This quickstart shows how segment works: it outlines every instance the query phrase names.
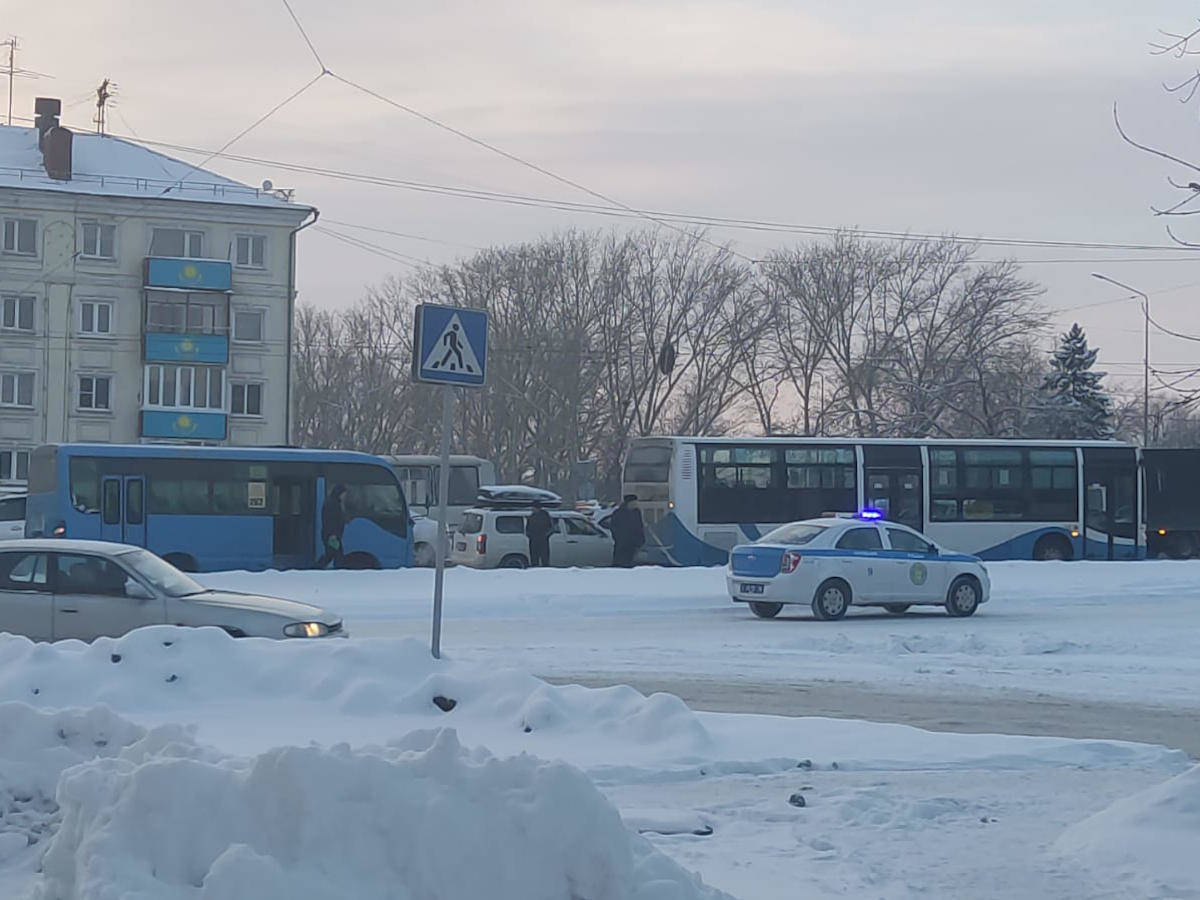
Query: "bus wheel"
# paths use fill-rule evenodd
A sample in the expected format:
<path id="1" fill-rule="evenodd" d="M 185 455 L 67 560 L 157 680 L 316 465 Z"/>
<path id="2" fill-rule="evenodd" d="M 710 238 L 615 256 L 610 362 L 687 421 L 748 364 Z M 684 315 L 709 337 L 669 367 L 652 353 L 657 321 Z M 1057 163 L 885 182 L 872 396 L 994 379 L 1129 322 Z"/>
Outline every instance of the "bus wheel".
<path id="1" fill-rule="evenodd" d="M 776 602 L 770 602 L 752 601 L 749 604 L 751 610 L 756 617 L 767 619 L 773 618 L 778 615 L 782 608 L 783 604 Z"/>
<path id="2" fill-rule="evenodd" d="M 499 568 L 520 569 L 524 569 L 528 567 L 528 563 L 525 557 L 518 554 L 510 554 L 502 559 L 499 564 Z"/>
<path id="3" fill-rule="evenodd" d="M 902 615 L 906 613 L 910 607 L 911 604 L 885 604 L 884 608 L 889 613 L 895 615 Z"/>
<path id="4" fill-rule="evenodd" d="M 1045 535 L 1036 542 L 1033 553 L 1033 559 L 1040 561 L 1058 560 L 1069 561 L 1073 559 L 1073 548 L 1067 539 L 1061 535 L 1055 534 Z"/>
<path id="5" fill-rule="evenodd" d="M 189 573 L 194 573 L 199 570 L 195 561 L 191 556 L 184 554 L 177 554 L 173 553 L 165 556 L 163 560 L 170 564 L 181 571 Z"/>
<path id="6" fill-rule="evenodd" d="M 963 575 L 956 578 L 949 589 L 945 606 L 948 613 L 955 617 L 967 617 L 973 615 L 979 606 L 981 594 L 978 582 L 970 576 Z"/>
<path id="7" fill-rule="evenodd" d="M 414 549 L 414 562 L 417 567 L 433 567 L 436 563 L 434 547 L 427 543 L 418 543 Z"/>
<path id="8" fill-rule="evenodd" d="M 378 561 L 370 554 L 362 552 L 354 552 L 345 556 L 343 563 L 342 568 L 353 570 L 376 570 L 380 568 Z"/>
<path id="9" fill-rule="evenodd" d="M 847 611 L 851 601 L 851 594 L 849 585 L 840 579 L 829 579 L 818 587 L 812 603 L 812 609 L 815 617 L 819 620 L 825 621 L 841 619 Z"/>

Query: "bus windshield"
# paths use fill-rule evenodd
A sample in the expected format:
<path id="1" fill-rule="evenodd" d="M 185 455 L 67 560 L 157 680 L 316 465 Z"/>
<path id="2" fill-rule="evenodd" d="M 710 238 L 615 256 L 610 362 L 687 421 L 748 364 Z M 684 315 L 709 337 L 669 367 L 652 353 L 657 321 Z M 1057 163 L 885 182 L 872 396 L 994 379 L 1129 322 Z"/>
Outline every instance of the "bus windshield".
<path id="1" fill-rule="evenodd" d="M 631 449 L 627 457 L 624 480 L 629 483 L 666 483 L 669 479 L 672 448 L 668 446 L 642 446 Z"/>
<path id="2" fill-rule="evenodd" d="M 145 550 L 133 550 L 119 555 L 118 559 L 152 585 L 158 592 L 177 598 L 203 593 L 205 589 L 198 583 L 159 557 Z"/>

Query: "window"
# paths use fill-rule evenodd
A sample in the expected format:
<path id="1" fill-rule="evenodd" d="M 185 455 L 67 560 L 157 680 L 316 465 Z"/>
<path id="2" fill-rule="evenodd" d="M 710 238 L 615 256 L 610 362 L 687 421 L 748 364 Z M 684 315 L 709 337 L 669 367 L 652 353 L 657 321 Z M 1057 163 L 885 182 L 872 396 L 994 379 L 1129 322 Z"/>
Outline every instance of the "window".
<path id="1" fill-rule="evenodd" d="M 672 450 L 671 446 L 639 446 L 630 450 L 626 461 L 624 480 L 628 483 L 666 483 L 669 479 Z"/>
<path id="2" fill-rule="evenodd" d="M 264 340 L 264 327 L 265 311 L 260 309 L 252 310 L 235 310 L 233 316 L 233 330 L 232 339 L 237 342 L 258 343 Z"/>
<path id="3" fill-rule="evenodd" d="M 110 560 L 100 557 L 59 553 L 55 557 L 55 591 L 60 594 L 67 593 L 125 597 L 129 576 L 120 566 Z"/>
<path id="4" fill-rule="evenodd" d="M 935 549 L 933 545 L 917 535 L 899 528 L 888 527 L 887 532 L 892 549 L 898 551 L 927 554 L 933 553 Z"/>
<path id="5" fill-rule="evenodd" d="M 602 537 L 604 534 L 584 518 L 576 516 L 563 516 L 562 520 L 568 535 Z"/>
<path id="6" fill-rule="evenodd" d="M 820 535 L 826 530 L 826 526 L 792 523 L 775 529 L 759 538 L 755 543 L 769 544 L 778 543 L 797 545 L 807 544 Z"/>
<path id="7" fill-rule="evenodd" d="M 0 522 L 18 522 L 23 521 L 26 517 L 26 510 L 27 498 L 23 496 L 19 496 L 0 499 Z"/>
<path id="8" fill-rule="evenodd" d="M 483 524 L 483 518 L 481 514 L 477 513 L 466 513 L 457 531 L 462 534 L 477 534 L 481 532 Z M 500 531 L 498 519 L 497 524 L 497 530 Z M 519 529 L 523 534 L 523 528 Z M 517 523 L 520 524 L 519 518 Z"/>
<path id="9" fill-rule="evenodd" d="M 2 246 L 3 252 L 7 253 L 34 256 L 37 252 L 37 223 L 35 219 L 5 218 L 3 222 L 3 241 Z"/>
<path id="10" fill-rule="evenodd" d="M 263 387 L 262 383 L 231 382 L 231 396 L 230 411 L 232 415 L 262 416 L 262 401 Z"/>
<path id="11" fill-rule="evenodd" d="M 401 537 L 408 536 L 408 513 L 404 497 L 399 485 L 390 469 L 364 464 L 352 464 L 338 463 L 324 466 L 327 487 L 338 484 L 346 485 L 345 507 L 348 518 L 360 517 L 365 518 L 386 530 Z"/>
<path id="12" fill-rule="evenodd" d="M 96 513 L 99 508 L 99 463 L 95 458 L 75 457 L 69 461 L 69 484 L 72 507 L 81 513 Z"/>
<path id="13" fill-rule="evenodd" d="M 431 474 L 430 466 L 405 466 L 394 469 L 400 481 L 410 505 L 415 506 L 426 507 L 432 505 Z"/>
<path id="14" fill-rule="evenodd" d="M 110 410 L 110 396 L 111 376 L 81 375 L 79 379 L 78 406 L 80 410 Z"/>
<path id="15" fill-rule="evenodd" d="M 524 518 L 520 516 L 499 516 L 496 520 L 495 527 L 497 533 L 504 534 L 524 534 Z"/>
<path id="16" fill-rule="evenodd" d="M 144 482 L 139 479 L 133 479 L 126 483 L 125 523 L 132 525 L 141 525 L 144 521 Z"/>
<path id="17" fill-rule="evenodd" d="M 1070 521 L 1076 519 L 1078 507 L 1078 465 L 1075 449 L 992 447 L 964 447 L 956 449 L 930 449 L 930 520 L 935 521 Z"/>
<path id="18" fill-rule="evenodd" d="M 808 445 L 775 447 L 758 445 L 714 445 L 699 445 L 698 519 L 702 523 L 744 524 L 749 523 L 784 523 L 839 511 L 852 512 L 857 508 L 856 452 L 852 445 Z"/>
<path id="19" fill-rule="evenodd" d="M 0 554 L 0 590 L 13 591 L 48 591 L 48 553 L 9 552 Z"/>
<path id="20" fill-rule="evenodd" d="M 183 366 L 154 364 L 146 366 L 146 379 L 144 397 L 144 405 L 148 407 L 171 408 L 224 410 L 223 369 L 209 366 Z"/>
<path id="21" fill-rule="evenodd" d="M 5 295 L 0 300 L 0 327 L 4 330 L 11 330 L 32 332 L 34 328 L 35 298 L 31 296 Z"/>
<path id="22" fill-rule="evenodd" d="M 265 237 L 260 235 L 243 235 L 236 235 L 235 248 L 235 263 L 238 267 L 263 269 L 265 265 Z"/>
<path id="23" fill-rule="evenodd" d="M 121 480 L 114 478 L 103 481 L 102 500 L 102 520 L 104 524 L 119 524 L 121 520 Z"/>
<path id="24" fill-rule="evenodd" d="M 85 258 L 113 260 L 116 256 L 115 247 L 116 225 L 92 221 L 84 221 L 81 225 L 80 255 Z"/>
<path id="25" fill-rule="evenodd" d="M 84 335 L 108 335 L 112 333 L 113 315 L 113 303 L 104 301 L 86 300 L 80 302 L 80 333 Z"/>
<path id="26" fill-rule="evenodd" d="M 872 527 L 861 527 L 848 530 L 838 541 L 836 545 L 837 549 L 852 550 L 860 550 L 865 551 L 882 549 L 882 543 L 878 528 Z"/>
<path id="27" fill-rule="evenodd" d="M 449 477 L 448 500 L 448 506 L 468 506 L 474 504 L 478 496 L 479 485 L 477 468 L 473 466 L 451 466 Z M 438 502 L 437 491 L 440 486 L 440 466 L 435 466 L 430 469 L 433 488 L 434 503 Z"/>
<path id="28" fill-rule="evenodd" d="M 203 232 L 178 229 L 160 228 L 153 228 L 149 255 L 159 257 L 178 257 L 199 258 L 203 257 Z"/>
<path id="29" fill-rule="evenodd" d="M 34 372 L 0 372 L 0 406 L 32 408 L 34 391 Z"/>

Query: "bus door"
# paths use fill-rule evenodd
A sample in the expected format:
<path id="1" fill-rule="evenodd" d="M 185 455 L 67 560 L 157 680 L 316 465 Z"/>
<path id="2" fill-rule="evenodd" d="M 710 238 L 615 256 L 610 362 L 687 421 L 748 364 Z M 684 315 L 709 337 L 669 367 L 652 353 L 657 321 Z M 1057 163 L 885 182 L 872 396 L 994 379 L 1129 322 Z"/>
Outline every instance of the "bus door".
<path id="1" fill-rule="evenodd" d="M 129 544 L 145 547 L 146 542 L 145 505 L 145 476 L 131 476 L 113 475 L 103 477 L 101 487 L 101 540 Z"/>
<path id="2" fill-rule="evenodd" d="M 918 531 L 924 531 L 921 449 L 917 446 L 875 445 L 863 445 L 864 487 L 865 507 L 882 512 L 885 519 L 906 525 Z"/>
<path id="3" fill-rule="evenodd" d="M 279 474 L 272 476 L 270 485 L 273 516 L 273 534 L 272 565 L 277 569 L 298 568 L 310 568 L 316 561 L 313 533 L 315 526 L 317 493 L 313 478 L 302 475 Z"/>
<path id="4" fill-rule="evenodd" d="M 1084 448 L 1084 517 L 1085 533 L 1084 558 L 1106 560 L 1138 558 L 1139 537 L 1138 493 L 1137 488 L 1138 473 L 1136 453 L 1132 448 Z"/>

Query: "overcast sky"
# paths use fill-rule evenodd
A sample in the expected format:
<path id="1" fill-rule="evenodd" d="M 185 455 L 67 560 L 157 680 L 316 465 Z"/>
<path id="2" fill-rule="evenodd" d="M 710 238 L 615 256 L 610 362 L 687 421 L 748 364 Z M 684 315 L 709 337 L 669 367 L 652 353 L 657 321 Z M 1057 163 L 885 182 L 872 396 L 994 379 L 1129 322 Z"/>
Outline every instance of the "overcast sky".
<path id="1" fill-rule="evenodd" d="M 699 2 L 608 0 L 444 0 L 419 4 L 380 0 L 291 0 L 329 69 L 628 204 L 645 208 L 805 224 L 1059 240 L 1169 244 L 1147 205 L 1171 200 L 1166 166 L 1123 145 L 1111 125 L 1114 99 L 1134 134 L 1183 153 L 1197 146 L 1199 102 L 1184 107 L 1160 85 L 1189 76 L 1195 65 L 1147 52 L 1158 29 L 1191 30 L 1200 9 L 1161 0 L 950 2 L 946 0 L 714 0 Z M 16 83 L 15 113 L 29 117 L 36 94 L 63 98 L 68 125 L 90 127 L 92 90 L 107 75 L 120 86 L 111 132 L 215 150 L 320 71 L 280 0 L 118 0 L 70 7 L 19 0 L 0 24 L 23 41 L 17 64 L 55 77 Z M 590 202 L 589 198 L 325 77 L 230 151 L 271 160 L 442 184 Z M 614 228 L 612 218 L 475 201 L 344 181 L 216 159 L 208 168 L 257 186 L 266 177 L 322 210 L 322 225 L 433 262 L 572 226 Z M 1166 262 L 1180 253 L 987 248 L 982 255 L 1027 260 L 1026 274 L 1044 284 L 1061 327 L 1080 320 L 1111 373 L 1140 377 L 1142 316 L 1135 300 L 1068 310 L 1121 297 L 1123 292 L 1088 276 L 1096 270 L 1151 293 L 1155 318 L 1167 326 L 1199 333 L 1200 261 Z M 342 306 L 402 265 L 310 230 L 301 238 L 301 301 Z M 1151 361 L 1166 370 L 1195 364 L 1197 344 L 1155 335 Z M 712 235 L 752 257 L 795 237 L 720 229 Z M 380 235 L 335 222 L 389 229 L 415 237 Z"/>

